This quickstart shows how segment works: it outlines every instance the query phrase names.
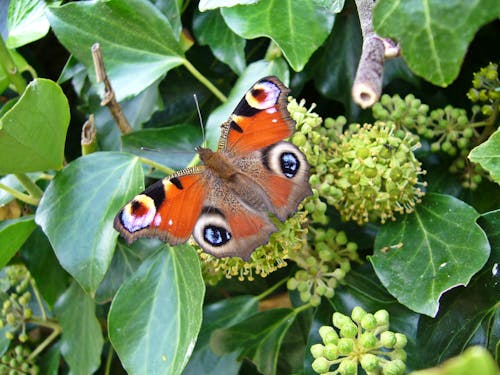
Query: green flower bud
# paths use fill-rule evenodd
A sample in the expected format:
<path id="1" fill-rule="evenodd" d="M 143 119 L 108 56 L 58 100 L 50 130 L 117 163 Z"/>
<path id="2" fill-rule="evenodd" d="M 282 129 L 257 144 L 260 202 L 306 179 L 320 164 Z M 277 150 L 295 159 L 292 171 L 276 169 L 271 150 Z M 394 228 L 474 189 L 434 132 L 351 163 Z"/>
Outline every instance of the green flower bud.
<path id="1" fill-rule="evenodd" d="M 311 346 L 310 351 L 313 357 L 316 358 L 323 357 L 324 355 L 325 346 L 324 346 L 321 344 L 315 344 Z"/>
<path id="2" fill-rule="evenodd" d="M 368 350 L 375 348 L 377 344 L 377 339 L 375 335 L 373 333 L 369 332 L 365 332 L 360 336 L 359 341 L 362 347 Z"/>
<path id="3" fill-rule="evenodd" d="M 401 349 L 394 349 L 390 354 L 391 359 L 395 360 L 396 359 L 403 360 L 401 361 L 406 361 L 407 357 L 405 350 Z"/>
<path id="4" fill-rule="evenodd" d="M 288 279 L 287 282 L 287 289 L 292 290 L 293 290 L 297 289 L 298 283 L 296 279 L 292 277 L 293 278 Z"/>
<path id="5" fill-rule="evenodd" d="M 350 354 L 353 350 L 354 346 L 354 342 L 352 338 L 339 338 L 337 346 L 338 346 L 338 350 L 341 355 L 346 355 Z"/>
<path id="6" fill-rule="evenodd" d="M 389 331 L 384 331 L 386 332 L 382 332 L 380 336 L 380 341 L 383 347 L 389 348 L 393 348 L 396 343 L 396 337 L 394 333 L 395 332 Z"/>
<path id="7" fill-rule="evenodd" d="M 319 357 L 314 360 L 312 364 L 312 368 L 316 373 L 323 374 L 329 371 L 330 364 L 328 360 L 327 359 L 323 357 Z"/>
<path id="8" fill-rule="evenodd" d="M 337 344 L 339 338 L 337 332 L 330 326 L 323 326 L 319 328 L 319 333 L 322 338 L 325 345 L 332 344 Z"/>
<path id="9" fill-rule="evenodd" d="M 349 359 L 345 359 L 341 361 L 339 365 L 338 370 L 341 375 L 355 375 L 357 371 L 357 363 L 354 361 Z"/>
<path id="10" fill-rule="evenodd" d="M 402 375 L 405 373 L 406 369 L 406 365 L 400 360 L 395 360 L 387 363 L 385 365 L 382 370 L 383 375 Z"/>
<path id="11" fill-rule="evenodd" d="M 351 319 L 347 316 L 341 313 L 337 312 L 335 312 L 334 314 L 333 312 L 332 319 L 333 325 L 338 328 L 340 328 L 345 324 L 347 324 L 352 323 Z"/>
<path id="12" fill-rule="evenodd" d="M 368 372 L 371 371 L 376 371 L 378 368 L 380 363 L 379 359 L 376 355 L 369 353 L 361 355 L 360 364 L 363 369 Z"/>
<path id="13" fill-rule="evenodd" d="M 338 349 L 337 345 L 333 344 L 328 344 L 325 346 L 324 353 L 324 357 L 331 361 L 337 359 L 338 355 Z"/>
<path id="14" fill-rule="evenodd" d="M 366 330 L 372 330 L 376 328 L 378 324 L 377 325 L 377 321 L 374 315 L 372 314 L 366 314 L 361 321 L 361 327 L 365 329 Z"/>
<path id="15" fill-rule="evenodd" d="M 365 310 L 359 306 L 355 306 L 357 307 L 354 307 L 351 313 L 351 317 L 354 322 L 359 323 L 360 323 L 362 318 L 367 314 Z"/>
<path id="16" fill-rule="evenodd" d="M 346 322 L 340 327 L 340 333 L 341 337 L 353 338 L 357 336 L 358 331 L 358 327 L 351 321 L 350 322 Z"/>
<path id="17" fill-rule="evenodd" d="M 321 303 L 321 297 L 319 295 L 315 294 L 311 296 L 309 301 L 312 306 L 315 307 L 319 306 Z"/>
<path id="18" fill-rule="evenodd" d="M 389 325 L 389 314 L 386 309 L 382 309 L 375 312 L 374 316 L 377 322 L 377 325 L 380 326 L 385 326 Z"/>
<path id="19" fill-rule="evenodd" d="M 407 337 L 403 334 L 399 333 L 395 333 L 396 342 L 393 348 L 400 349 L 404 348 L 407 344 Z"/>

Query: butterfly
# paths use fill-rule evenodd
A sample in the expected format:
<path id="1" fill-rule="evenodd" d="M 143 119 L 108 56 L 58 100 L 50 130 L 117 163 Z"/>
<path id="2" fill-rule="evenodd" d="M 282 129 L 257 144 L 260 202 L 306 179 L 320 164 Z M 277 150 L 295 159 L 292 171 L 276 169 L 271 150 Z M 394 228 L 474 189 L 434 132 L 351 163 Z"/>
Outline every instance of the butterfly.
<path id="1" fill-rule="evenodd" d="M 202 249 L 216 257 L 236 256 L 248 261 L 256 248 L 268 242 L 270 235 L 277 230 L 267 213 L 273 213 L 279 220 L 284 221 L 296 211 L 300 202 L 312 193 L 309 181 L 309 166 L 305 156 L 296 146 L 283 140 L 292 135 L 295 129 L 295 121 L 291 119 L 287 107 L 288 90 L 277 77 L 265 77 L 256 82 L 245 95 L 227 121 L 223 123 L 217 151 L 202 147 L 195 148 L 203 165 L 181 170 L 151 185 L 122 208 L 114 219 L 114 226 L 129 243 L 141 237 L 157 237 L 172 245 L 183 243 L 192 235 Z"/>

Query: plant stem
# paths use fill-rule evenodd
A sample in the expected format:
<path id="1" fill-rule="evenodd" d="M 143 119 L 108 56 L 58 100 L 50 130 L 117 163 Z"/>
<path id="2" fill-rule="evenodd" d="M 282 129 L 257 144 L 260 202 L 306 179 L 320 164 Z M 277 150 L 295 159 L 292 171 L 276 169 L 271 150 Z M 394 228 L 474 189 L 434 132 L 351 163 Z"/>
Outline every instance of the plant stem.
<path id="1" fill-rule="evenodd" d="M 43 191 L 25 174 L 14 174 L 15 176 L 19 181 L 26 189 L 31 197 L 38 200 L 42 197 L 43 193 Z"/>
<path id="2" fill-rule="evenodd" d="M 308 303 L 303 305 L 302 305 L 295 308 L 294 311 L 295 315 L 297 315 L 303 311 L 313 307 L 310 303 Z"/>
<path id="3" fill-rule="evenodd" d="M 32 360 L 48 346 L 52 343 L 52 342 L 62 331 L 60 327 L 61 326 L 57 326 L 49 336 L 29 355 L 28 360 Z"/>
<path id="4" fill-rule="evenodd" d="M 0 63 L 4 68 L 10 81 L 14 86 L 17 93 L 22 94 L 26 88 L 26 82 L 18 70 L 18 69 L 13 60 L 11 55 L 2 38 L 0 38 Z"/>
<path id="5" fill-rule="evenodd" d="M 261 300 L 265 298 L 269 295 L 271 294 L 282 285 L 285 283 L 286 283 L 287 279 L 286 278 L 281 280 L 280 281 L 256 297 L 256 299 L 260 301 Z"/>
<path id="6" fill-rule="evenodd" d="M 199 81 L 204 85 L 223 103 L 227 101 L 227 97 L 221 92 L 207 79 L 186 59 L 183 62 L 187 70 Z"/>
<path id="7" fill-rule="evenodd" d="M 33 279 L 31 279 L 30 282 L 32 288 L 34 292 L 36 300 L 39 305 L 42 315 L 42 319 L 47 321 L 47 317 L 46 313 L 44 305 L 43 307 L 43 302 L 39 293 L 39 291 Z"/>
<path id="8" fill-rule="evenodd" d="M 152 166 L 152 167 L 165 173 L 168 175 L 175 173 L 175 172 L 176 171 L 171 168 L 165 166 L 154 161 L 153 160 L 142 157 L 139 157 L 140 161 L 145 164 L 148 165 Z"/>
<path id="9" fill-rule="evenodd" d="M 27 194 L 22 193 L 8 186 L 1 183 L 0 184 L 0 189 L 1 189 L 7 192 L 13 196 L 17 199 L 31 205 L 35 206 L 39 204 L 40 199 L 33 198 L 33 197 Z"/>
<path id="10" fill-rule="evenodd" d="M 114 352 L 113 347 L 112 345 L 109 345 L 109 349 L 108 353 L 106 357 L 105 370 L 104 375 L 109 375 L 110 373 L 110 369 Z"/>

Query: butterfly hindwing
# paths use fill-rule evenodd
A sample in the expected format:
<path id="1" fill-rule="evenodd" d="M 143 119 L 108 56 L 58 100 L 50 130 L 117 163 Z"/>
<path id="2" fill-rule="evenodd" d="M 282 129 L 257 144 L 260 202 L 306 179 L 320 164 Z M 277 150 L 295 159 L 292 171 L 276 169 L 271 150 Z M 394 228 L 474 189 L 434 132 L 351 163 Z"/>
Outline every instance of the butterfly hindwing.
<path id="1" fill-rule="evenodd" d="M 226 123 L 222 124 L 222 131 L 219 143 L 219 150 L 227 149 L 233 153 L 238 154 L 254 151 L 278 142 L 290 136 L 295 131 L 295 123 L 290 117 L 287 107 L 287 97 L 289 90 L 275 77 L 266 77 L 255 83 L 242 99 Z"/>

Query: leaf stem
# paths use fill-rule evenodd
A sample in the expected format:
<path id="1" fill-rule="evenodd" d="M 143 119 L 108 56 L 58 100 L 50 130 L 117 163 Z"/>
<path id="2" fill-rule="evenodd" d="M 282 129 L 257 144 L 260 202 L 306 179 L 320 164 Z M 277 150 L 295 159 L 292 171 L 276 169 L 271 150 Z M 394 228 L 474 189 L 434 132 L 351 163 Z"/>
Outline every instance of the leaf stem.
<path id="1" fill-rule="evenodd" d="M 303 311 L 313 307 L 310 303 L 309 303 L 302 305 L 295 308 L 294 309 L 294 314 L 297 315 Z"/>
<path id="2" fill-rule="evenodd" d="M 1 183 L 0 184 L 0 188 L 13 196 L 17 199 L 31 205 L 37 206 L 39 203 L 40 199 L 33 198 L 33 197 L 27 194 L 25 194 L 8 186 Z"/>
<path id="3" fill-rule="evenodd" d="M 0 63 L 3 67 L 10 81 L 14 86 L 17 93 L 22 94 L 26 88 L 26 82 L 22 76 L 14 62 L 10 53 L 2 38 L 0 38 Z"/>
<path id="4" fill-rule="evenodd" d="M 227 97 L 221 92 L 206 78 L 186 59 L 185 60 L 184 58 L 183 63 L 187 70 L 199 81 L 205 86 L 223 103 L 227 101 Z"/>
<path id="5" fill-rule="evenodd" d="M 272 293 L 282 285 L 288 281 L 286 280 L 288 279 L 284 278 L 274 285 L 259 295 L 255 297 L 258 301 L 262 300 Z"/>
<path id="6" fill-rule="evenodd" d="M 43 193 L 43 192 L 39 186 L 35 183 L 25 174 L 14 174 L 15 176 L 19 181 L 26 189 L 31 197 L 38 200 L 42 197 Z"/>
<path id="7" fill-rule="evenodd" d="M 175 170 L 171 168 L 165 166 L 150 159 L 145 158 L 143 157 L 139 157 L 140 161 L 145 164 L 148 165 L 152 166 L 154 168 L 163 172 L 168 175 L 175 173 Z"/>
<path id="8" fill-rule="evenodd" d="M 34 290 L 35 297 L 40 308 L 42 314 L 42 318 L 44 321 L 47 320 L 47 316 L 44 305 L 42 300 L 38 289 L 33 279 L 31 279 L 30 282 L 33 292 Z"/>

